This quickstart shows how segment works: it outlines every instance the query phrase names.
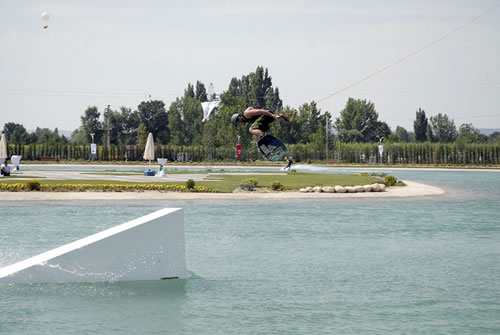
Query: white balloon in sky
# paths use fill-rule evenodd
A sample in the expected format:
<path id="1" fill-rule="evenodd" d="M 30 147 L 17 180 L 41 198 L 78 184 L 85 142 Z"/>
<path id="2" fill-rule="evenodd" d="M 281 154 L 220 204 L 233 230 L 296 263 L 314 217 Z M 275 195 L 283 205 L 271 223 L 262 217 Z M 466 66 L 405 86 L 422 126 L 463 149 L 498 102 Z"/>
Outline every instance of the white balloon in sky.
<path id="1" fill-rule="evenodd" d="M 42 20 L 47 21 L 49 20 L 50 16 L 51 15 L 47 12 L 43 12 L 42 14 L 41 12 L 41 16 Z"/>

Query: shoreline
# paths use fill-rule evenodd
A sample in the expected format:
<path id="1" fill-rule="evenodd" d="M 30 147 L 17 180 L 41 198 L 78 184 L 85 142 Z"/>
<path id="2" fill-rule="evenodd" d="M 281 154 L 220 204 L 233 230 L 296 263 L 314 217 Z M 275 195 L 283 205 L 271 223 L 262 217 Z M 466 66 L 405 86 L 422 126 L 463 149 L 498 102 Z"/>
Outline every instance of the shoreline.
<path id="1" fill-rule="evenodd" d="M 85 201 L 90 200 L 198 200 L 287 200 L 292 199 L 309 200 L 357 198 L 362 199 L 371 198 L 375 199 L 386 198 L 418 197 L 433 196 L 439 196 L 447 193 L 442 189 L 437 187 L 405 180 L 406 186 L 388 187 L 385 192 L 338 193 L 314 193 L 288 192 L 257 192 L 210 193 L 166 192 L 153 191 L 133 192 L 38 192 L 34 191 L 26 192 L 2 192 L 3 200 L 7 202 L 14 201 L 56 201 L 79 200 Z"/>
<path id="2" fill-rule="evenodd" d="M 401 170 L 416 171 L 420 170 L 435 171 L 475 171 L 496 172 L 500 172 L 500 167 L 494 167 L 455 167 L 451 166 L 447 167 L 441 167 L 423 166 L 419 167 L 413 166 L 408 167 L 392 166 L 361 165 L 357 166 L 353 165 L 339 165 L 317 164 L 294 163 L 292 166 L 311 166 L 319 168 L 338 169 L 344 170 L 347 169 L 360 170 L 364 169 L 381 170 Z M 219 169 L 242 168 L 278 168 L 285 165 L 285 163 L 281 164 L 223 164 L 177 164 L 170 164 L 168 163 L 163 166 L 167 169 L 176 168 Z M 147 163 L 141 164 L 114 164 L 98 163 L 94 164 L 90 163 L 86 164 L 54 163 L 43 164 L 37 163 L 25 163 L 19 165 L 27 167 L 92 167 L 115 168 L 122 168 L 126 167 L 135 168 L 142 168 L 146 169 L 151 168 L 158 168 L 159 164 L 148 165 Z"/>

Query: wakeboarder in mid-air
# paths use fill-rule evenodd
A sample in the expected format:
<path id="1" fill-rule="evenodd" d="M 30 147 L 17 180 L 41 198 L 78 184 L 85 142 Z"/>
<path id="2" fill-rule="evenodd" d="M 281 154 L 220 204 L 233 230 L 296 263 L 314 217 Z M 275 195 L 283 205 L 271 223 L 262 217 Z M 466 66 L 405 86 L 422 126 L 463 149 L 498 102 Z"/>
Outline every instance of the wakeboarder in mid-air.
<path id="1" fill-rule="evenodd" d="M 265 158 L 274 161 L 282 159 L 286 153 L 287 150 L 285 145 L 278 139 L 270 135 L 266 135 L 265 132 L 269 130 L 271 123 L 280 118 L 287 119 L 281 114 L 275 114 L 268 110 L 262 109 L 257 109 L 249 106 L 246 110 L 238 114 L 233 114 L 231 121 L 234 126 L 241 126 L 247 123 L 251 124 L 249 131 L 256 138 L 259 149 Z"/>

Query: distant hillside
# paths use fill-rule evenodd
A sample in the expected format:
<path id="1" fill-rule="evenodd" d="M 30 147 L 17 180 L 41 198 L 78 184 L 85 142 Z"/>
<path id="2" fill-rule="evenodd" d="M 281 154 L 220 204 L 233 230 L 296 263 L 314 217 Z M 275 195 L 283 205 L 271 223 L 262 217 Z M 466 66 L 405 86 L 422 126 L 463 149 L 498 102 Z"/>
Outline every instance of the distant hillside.
<path id="1" fill-rule="evenodd" d="M 493 133 L 496 132 L 500 132 L 500 128 L 480 128 L 479 130 L 481 134 L 483 134 L 487 136 L 488 136 Z"/>

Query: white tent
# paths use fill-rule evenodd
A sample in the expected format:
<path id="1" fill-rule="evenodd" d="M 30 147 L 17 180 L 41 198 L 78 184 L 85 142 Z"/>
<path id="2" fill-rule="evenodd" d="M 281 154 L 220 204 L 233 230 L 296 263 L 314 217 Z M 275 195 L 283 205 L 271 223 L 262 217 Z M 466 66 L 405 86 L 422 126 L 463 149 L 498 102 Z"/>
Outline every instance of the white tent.
<path id="1" fill-rule="evenodd" d="M 203 110 L 203 120 L 201 121 L 207 121 L 214 110 L 216 110 L 220 107 L 221 101 L 219 100 L 215 100 L 217 101 L 211 101 L 203 102 L 201 103 Z"/>
<path id="2" fill-rule="evenodd" d="M 145 150 L 143 157 L 144 160 L 148 160 L 150 164 L 152 159 L 153 161 L 155 156 L 154 142 L 152 133 L 149 133 L 146 145 Z"/>

